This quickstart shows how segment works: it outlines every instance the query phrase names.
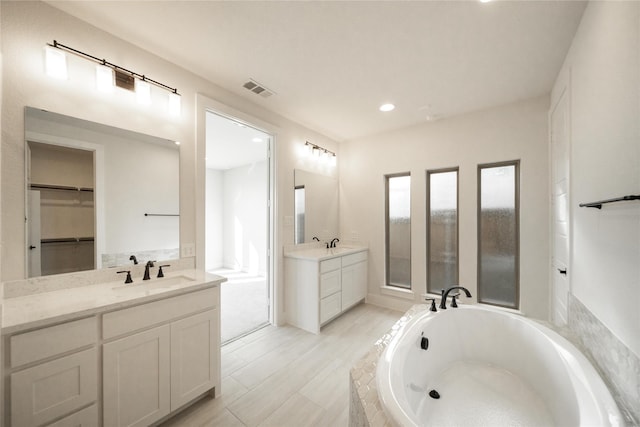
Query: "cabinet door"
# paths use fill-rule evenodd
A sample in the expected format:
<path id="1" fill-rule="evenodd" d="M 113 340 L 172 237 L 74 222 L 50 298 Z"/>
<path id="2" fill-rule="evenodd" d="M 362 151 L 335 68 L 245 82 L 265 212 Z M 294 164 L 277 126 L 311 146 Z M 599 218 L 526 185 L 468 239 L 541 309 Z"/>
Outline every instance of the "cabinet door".
<path id="1" fill-rule="evenodd" d="M 172 411 L 205 392 L 213 388 L 216 384 L 219 373 L 217 369 L 218 363 L 217 349 L 218 345 L 217 335 L 218 331 L 218 311 L 215 309 L 171 323 L 171 407 Z"/>
<path id="2" fill-rule="evenodd" d="M 104 425 L 109 427 L 122 426 L 146 426 L 168 414 L 170 410 L 170 326 L 166 325 L 120 339 L 103 345 L 103 393 Z"/>
<path id="3" fill-rule="evenodd" d="M 97 394 L 97 352 L 95 347 L 87 350 L 45 363 L 11 374 L 11 426 L 33 426 L 45 424 L 53 419 L 71 412 L 96 400 Z"/>
<path id="4" fill-rule="evenodd" d="M 342 270 L 342 310 L 345 310 L 365 298 L 366 294 L 366 289 L 367 283 L 366 279 L 367 271 L 367 262 L 358 262 L 358 263 L 344 267 Z"/>

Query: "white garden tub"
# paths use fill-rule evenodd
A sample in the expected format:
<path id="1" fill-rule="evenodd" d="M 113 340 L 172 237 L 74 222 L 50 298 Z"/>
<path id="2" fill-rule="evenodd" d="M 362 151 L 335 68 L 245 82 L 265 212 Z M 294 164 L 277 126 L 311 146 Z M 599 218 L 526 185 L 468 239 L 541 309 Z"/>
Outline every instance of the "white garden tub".
<path id="1" fill-rule="evenodd" d="M 608 426 L 624 425 L 624 420 L 607 388 L 591 364 L 572 344 L 552 330 L 534 321 L 518 315 L 477 305 L 463 305 L 434 313 L 427 310 L 418 314 L 405 325 L 389 344 L 378 362 L 376 379 L 380 400 L 387 415 L 398 426 Z"/>

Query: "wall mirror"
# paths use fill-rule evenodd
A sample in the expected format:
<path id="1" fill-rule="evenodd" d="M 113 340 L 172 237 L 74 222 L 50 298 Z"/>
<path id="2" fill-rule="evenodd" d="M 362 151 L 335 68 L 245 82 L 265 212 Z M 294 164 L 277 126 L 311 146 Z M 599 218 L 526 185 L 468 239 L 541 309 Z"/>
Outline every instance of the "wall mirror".
<path id="1" fill-rule="evenodd" d="M 26 106 L 25 112 L 26 162 L 26 263 L 29 277 L 121 266 L 149 260 L 179 259 L 179 146 L 173 141 L 134 132 Z"/>
<path id="2" fill-rule="evenodd" d="M 338 236 L 339 229 L 338 214 L 339 209 L 338 180 L 331 177 L 297 169 L 294 172 L 294 244 L 308 243 L 313 242 L 313 236 L 323 241 L 327 241 Z"/>

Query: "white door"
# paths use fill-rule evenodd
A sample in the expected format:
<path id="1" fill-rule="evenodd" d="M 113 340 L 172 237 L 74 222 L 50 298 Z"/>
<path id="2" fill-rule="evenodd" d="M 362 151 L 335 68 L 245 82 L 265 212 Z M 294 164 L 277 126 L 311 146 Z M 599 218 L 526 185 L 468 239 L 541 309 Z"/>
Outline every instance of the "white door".
<path id="1" fill-rule="evenodd" d="M 569 179 L 570 175 L 569 150 L 569 143 L 570 139 L 569 128 L 570 123 L 569 114 L 568 94 L 565 88 L 552 109 L 550 117 L 551 141 L 551 165 L 552 227 L 552 270 L 551 274 L 552 280 L 551 313 L 552 320 L 556 325 L 561 326 L 567 324 L 567 301 L 570 288 L 569 272 L 570 257 L 569 198 Z"/>
<path id="2" fill-rule="evenodd" d="M 28 277 L 37 277 L 41 276 L 41 234 L 40 205 L 41 207 L 40 191 L 34 190 L 30 190 L 28 193 L 28 267 Z"/>

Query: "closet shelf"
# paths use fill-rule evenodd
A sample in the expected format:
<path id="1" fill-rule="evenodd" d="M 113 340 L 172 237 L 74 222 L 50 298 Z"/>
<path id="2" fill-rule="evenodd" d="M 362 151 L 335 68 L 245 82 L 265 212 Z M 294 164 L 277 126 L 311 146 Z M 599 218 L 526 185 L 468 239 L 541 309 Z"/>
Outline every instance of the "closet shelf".
<path id="1" fill-rule="evenodd" d="M 60 243 L 73 243 L 88 242 L 92 242 L 94 241 L 94 237 L 71 237 L 67 238 L 51 238 L 41 239 L 41 244 Z"/>
<path id="2" fill-rule="evenodd" d="M 69 191 L 88 192 L 93 192 L 94 190 L 93 188 L 83 187 L 63 186 L 59 185 L 39 184 L 30 184 L 30 189 L 51 190 Z"/>
<path id="3" fill-rule="evenodd" d="M 626 201 L 640 200 L 640 195 L 629 195 L 621 197 L 594 202 L 586 203 L 582 203 L 578 205 L 581 207 L 589 207 L 594 208 L 601 209 L 603 204 Z"/>

